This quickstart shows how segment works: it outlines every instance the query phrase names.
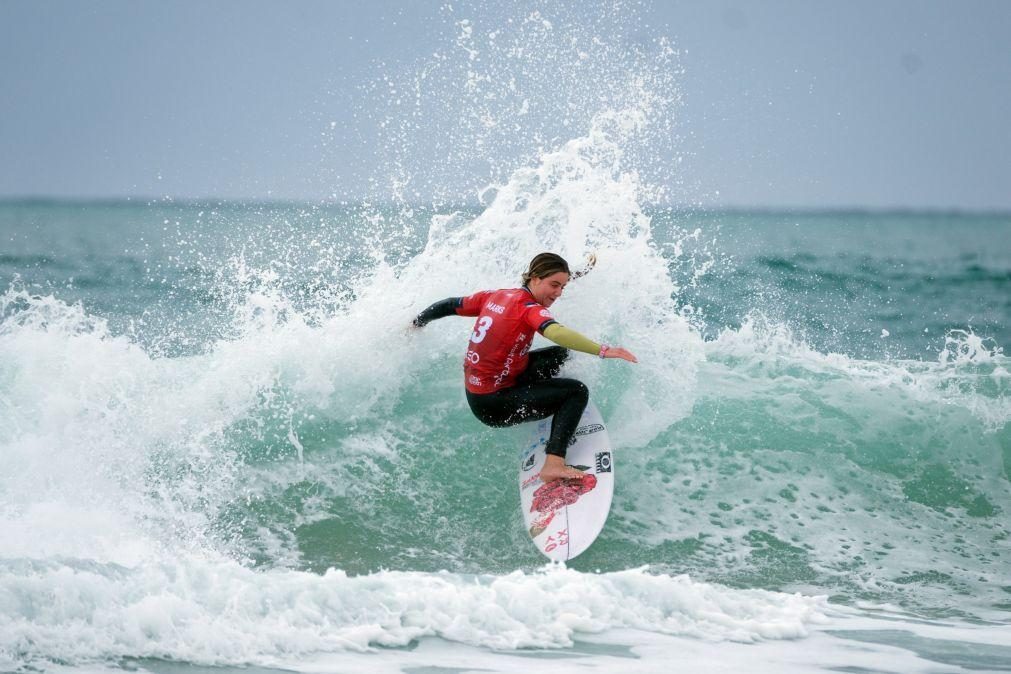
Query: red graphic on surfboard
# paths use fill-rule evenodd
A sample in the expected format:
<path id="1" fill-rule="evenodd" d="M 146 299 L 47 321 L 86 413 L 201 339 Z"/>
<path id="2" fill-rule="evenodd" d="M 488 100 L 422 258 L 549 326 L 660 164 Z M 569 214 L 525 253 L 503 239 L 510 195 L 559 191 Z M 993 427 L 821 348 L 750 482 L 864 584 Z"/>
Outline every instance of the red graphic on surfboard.
<path id="1" fill-rule="evenodd" d="M 597 483 L 596 475 L 587 473 L 582 478 L 560 479 L 545 483 L 534 492 L 530 511 L 539 513 L 529 529 L 530 537 L 535 538 L 539 535 L 548 527 L 558 510 L 574 503 L 584 494 L 593 490 Z M 582 466 L 577 466 L 578 470 L 587 468 Z"/>

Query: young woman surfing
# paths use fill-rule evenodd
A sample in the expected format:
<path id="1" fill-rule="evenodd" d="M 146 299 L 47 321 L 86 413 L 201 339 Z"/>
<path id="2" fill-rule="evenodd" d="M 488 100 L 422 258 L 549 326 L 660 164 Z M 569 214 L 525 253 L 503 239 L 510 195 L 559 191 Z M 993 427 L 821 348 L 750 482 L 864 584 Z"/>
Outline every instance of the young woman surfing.
<path id="1" fill-rule="evenodd" d="M 548 309 L 561 295 L 569 280 L 585 274 L 590 268 L 572 275 L 565 259 L 553 253 L 541 253 L 531 260 L 521 288 L 480 291 L 466 297 L 451 297 L 432 304 L 414 319 L 413 325 L 419 328 L 436 319 L 451 315 L 477 317 L 464 363 L 466 395 L 472 412 L 481 422 L 496 428 L 553 416 L 551 433 L 545 449 L 547 457 L 539 478 L 545 482 L 566 478 L 579 478 L 584 474 L 565 464 L 565 454 L 588 400 L 588 388 L 579 380 L 556 377 L 571 349 L 609 359 L 618 358 L 635 363 L 637 358 L 624 348 L 599 344 L 555 321 Z M 559 345 L 530 351 L 535 331 Z"/>

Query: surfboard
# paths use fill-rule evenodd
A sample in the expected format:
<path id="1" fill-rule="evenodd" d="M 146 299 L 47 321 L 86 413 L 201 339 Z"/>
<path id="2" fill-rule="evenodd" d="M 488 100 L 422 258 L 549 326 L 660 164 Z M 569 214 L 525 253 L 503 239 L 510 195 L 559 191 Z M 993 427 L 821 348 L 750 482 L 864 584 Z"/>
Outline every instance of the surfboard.
<path id="1" fill-rule="evenodd" d="M 520 452 L 519 479 L 521 505 L 525 527 L 536 547 L 552 561 L 565 561 L 573 559 L 590 547 L 603 528 L 609 513 L 614 488 L 613 450 L 601 415 L 591 400 L 586 407 L 566 455 L 566 463 L 584 471 L 586 475 L 580 480 L 558 480 L 547 483 L 540 481 L 539 474 L 545 460 L 545 448 L 551 429 L 551 418 L 531 423 L 529 435 Z"/>

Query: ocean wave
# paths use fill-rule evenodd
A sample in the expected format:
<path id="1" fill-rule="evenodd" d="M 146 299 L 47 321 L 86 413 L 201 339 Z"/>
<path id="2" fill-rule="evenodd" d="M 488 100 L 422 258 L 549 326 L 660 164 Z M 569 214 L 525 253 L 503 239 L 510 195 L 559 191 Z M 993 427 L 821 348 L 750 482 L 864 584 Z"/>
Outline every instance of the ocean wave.
<path id="1" fill-rule="evenodd" d="M 288 663 L 304 655 L 403 646 L 426 635 L 490 649 L 557 648 L 571 646 L 576 636 L 621 627 L 704 639 L 746 642 L 803 637 L 832 613 L 825 598 L 752 590 L 736 590 L 638 569 L 603 574 L 581 573 L 560 566 L 496 576 L 466 576 L 449 573 L 381 572 L 353 578 L 336 569 L 320 575 L 294 571 L 255 572 L 230 561 L 215 562 L 190 558 L 175 564 L 149 564 L 131 568 L 74 561 L 44 562 L 9 560 L 0 561 L 0 662 L 25 667 L 45 667 L 46 663 L 83 664 L 132 657 L 155 657 L 208 665 Z"/>

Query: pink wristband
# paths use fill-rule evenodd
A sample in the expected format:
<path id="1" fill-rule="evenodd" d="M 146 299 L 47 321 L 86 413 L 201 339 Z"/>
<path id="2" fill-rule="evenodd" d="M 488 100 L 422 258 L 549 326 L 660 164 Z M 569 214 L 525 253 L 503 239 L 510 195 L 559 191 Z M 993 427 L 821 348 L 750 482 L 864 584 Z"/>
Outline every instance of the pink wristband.
<path id="1" fill-rule="evenodd" d="M 598 356 L 602 359 L 606 357 L 606 354 L 610 347 L 606 344 L 602 344 L 599 351 Z"/>

